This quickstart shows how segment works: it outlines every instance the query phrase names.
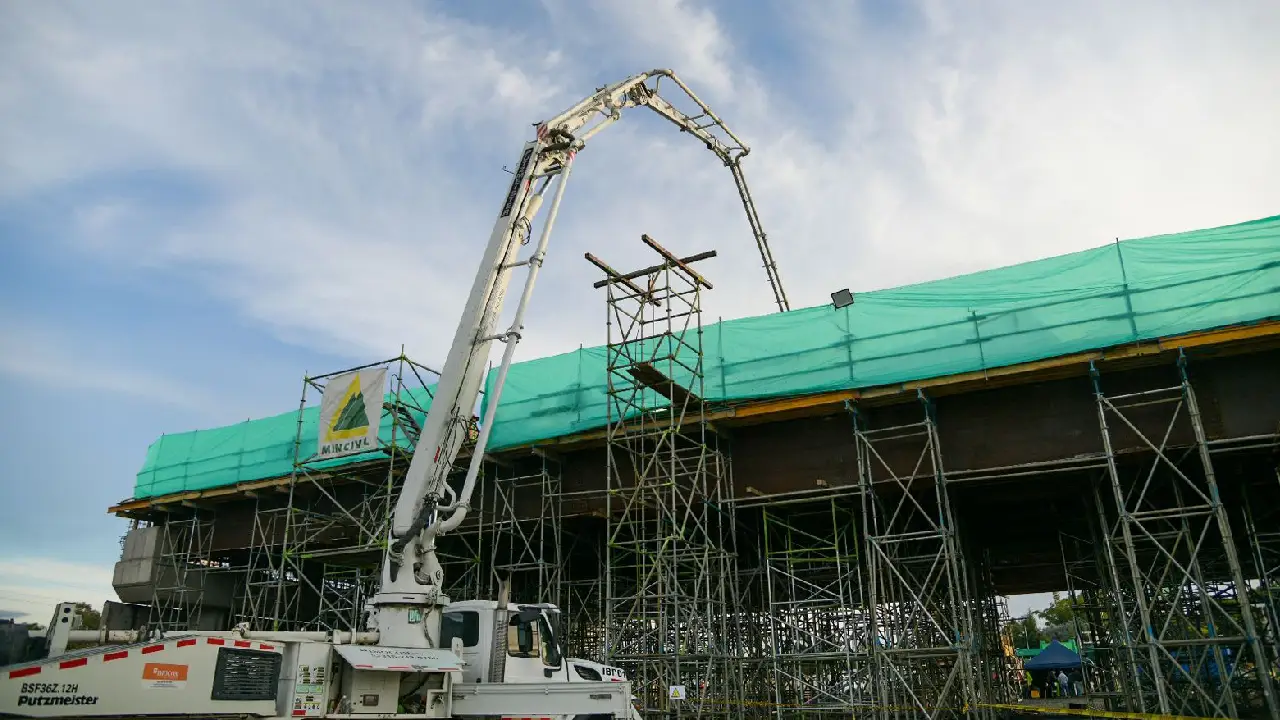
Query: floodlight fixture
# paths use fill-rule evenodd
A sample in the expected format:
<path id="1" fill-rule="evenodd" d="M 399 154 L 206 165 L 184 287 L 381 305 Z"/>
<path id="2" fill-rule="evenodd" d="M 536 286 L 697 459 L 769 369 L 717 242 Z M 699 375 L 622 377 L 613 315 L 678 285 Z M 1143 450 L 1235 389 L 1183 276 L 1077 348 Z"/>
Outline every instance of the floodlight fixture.
<path id="1" fill-rule="evenodd" d="M 831 293 L 833 306 L 836 310 L 854 304 L 854 294 L 848 288 Z"/>

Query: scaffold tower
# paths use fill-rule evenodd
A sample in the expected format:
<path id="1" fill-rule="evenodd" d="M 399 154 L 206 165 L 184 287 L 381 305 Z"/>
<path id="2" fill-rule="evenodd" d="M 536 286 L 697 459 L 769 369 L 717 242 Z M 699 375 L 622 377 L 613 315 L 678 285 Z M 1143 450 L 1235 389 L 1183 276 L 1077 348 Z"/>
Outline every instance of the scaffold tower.
<path id="1" fill-rule="evenodd" d="M 1280 486 L 1280 465 L 1276 466 L 1273 474 L 1257 479 L 1245 487 L 1244 504 L 1246 529 L 1249 539 L 1252 570 L 1258 581 L 1257 593 L 1268 630 L 1265 643 L 1272 669 L 1280 668 L 1280 505 L 1266 503 L 1257 499 L 1265 485 L 1270 485 L 1273 491 Z"/>
<path id="2" fill-rule="evenodd" d="M 1082 503 L 1082 521 L 1086 533 L 1060 533 L 1059 542 L 1067 593 L 1072 611 L 1072 631 L 1082 654 L 1092 659 L 1080 667 L 1083 681 L 1091 697 L 1102 702 L 1108 710 L 1123 711 L 1127 705 L 1125 700 L 1135 692 L 1137 678 L 1133 676 L 1132 644 L 1124 638 L 1127 630 L 1125 607 L 1132 607 L 1131 599 L 1126 593 L 1124 606 L 1115 604 L 1120 592 L 1114 587 L 1112 575 L 1108 572 L 1110 547 L 1099 525 L 1097 506 L 1100 501 L 1100 479 L 1093 479 Z"/>
<path id="3" fill-rule="evenodd" d="M 559 461 L 545 452 L 536 451 L 531 458 L 492 464 L 491 496 L 492 520 L 489 526 L 493 580 L 491 586 L 495 592 L 503 579 L 511 579 L 511 594 L 528 602 L 549 603 L 561 607 L 563 557 L 561 527 L 561 477 Z"/>
<path id="4" fill-rule="evenodd" d="M 596 286 L 607 288 L 607 390 L 609 401 L 607 435 L 607 525 L 605 587 L 605 656 L 628 671 L 641 711 L 648 716 L 719 717 L 735 715 L 742 702 L 737 662 L 733 654 L 731 606 L 735 601 L 734 516 L 726 501 L 726 460 L 718 448 L 718 439 L 705 420 L 701 307 L 702 292 L 713 287 L 691 264 L 714 255 L 714 251 L 681 259 L 645 235 L 641 240 L 658 255 L 658 264 L 632 273 L 619 273 L 591 254 L 586 257 L 607 276 Z"/>
<path id="5" fill-rule="evenodd" d="M 212 602 L 206 609 L 206 586 L 225 589 L 232 578 L 224 576 L 219 584 L 210 577 L 226 565 L 215 561 L 212 554 L 214 518 L 194 507 L 184 507 L 154 528 L 158 549 L 149 623 L 161 631 L 201 630 L 216 623 L 219 615 L 225 620 L 225 600 Z M 223 612 L 219 614 L 214 608 L 223 605 Z"/>
<path id="6" fill-rule="evenodd" d="M 1133 675 L 1139 680 L 1136 711 L 1204 717 L 1238 717 L 1254 704 L 1267 708 L 1272 717 L 1280 716 L 1267 652 L 1232 528 L 1217 480 L 1210 446 L 1184 356 L 1180 355 L 1171 383 L 1161 387 L 1126 388 L 1106 394 L 1105 380 L 1095 368 L 1092 374 L 1099 424 L 1106 454 L 1111 494 L 1109 533 L 1118 570 L 1116 605 L 1129 607 L 1125 639 L 1132 645 Z"/>
<path id="7" fill-rule="evenodd" d="M 920 420 L 874 427 L 869 413 L 856 406 L 852 407 L 862 501 L 867 579 L 867 605 L 874 641 L 871 645 L 872 693 L 878 717 L 981 717 L 975 682 L 975 624 L 965 566 L 944 472 L 932 404 L 922 392 L 918 394 Z"/>
<path id="8" fill-rule="evenodd" d="M 858 715 L 870 710 L 870 630 L 863 592 L 855 509 L 845 496 L 826 499 L 767 503 L 762 513 L 772 663 L 774 715 L 778 718 Z"/>
<path id="9" fill-rule="evenodd" d="M 1005 704 L 1017 701 L 1023 683 L 1013 657 L 1012 639 L 1007 630 L 1010 621 L 1006 598 L 998 595 L 992 575 L 989 552 L 984 548 L 981 556 L 966 563 L 971 573 L 970 586 L 974 589 L 971 596 L 974 607 L 975 639 L 973 651 L 977 697 L 983 702 Z"/>

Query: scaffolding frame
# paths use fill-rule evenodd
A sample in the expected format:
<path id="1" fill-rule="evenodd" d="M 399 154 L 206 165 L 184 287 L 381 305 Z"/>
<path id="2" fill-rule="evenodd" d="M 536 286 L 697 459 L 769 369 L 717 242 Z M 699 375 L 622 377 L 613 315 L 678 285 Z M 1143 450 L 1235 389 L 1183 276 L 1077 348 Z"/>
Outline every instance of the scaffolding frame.
<path id="1" fill-rule="evenodd" d="M 967 563 L 973 574 L 971 580 L 973 602 L 977 607 L 978 615 L 975 621 L 975 643 L 973 652 L 977 695 L 983 702 L 1000 704 L 1016 702 L 1020 695 L 1021 673 L 1014 653 L 1012 636 L 1009 630 L 1010 616 L 1006 599 L 997 593 L 988 549 L 984 547 L 982 561 Z"/>
<path id="2" fill-rule="evenodd" d="M 949 496 L 932 403 L 922 391 L 916 391 L 922 417 L 918 422 L 871 429 L 865 413 L 851 403 L 862 508 L 870 624 L 876 640 L 871 644 L 872 688 L 877 716 L 885 719 L 920 714 L 929 718 L 983 716 L 975 680 L 976 643 L 969 580 Z M 895 447 L 901 457 L 895 468 L 890 449 Z"/>
<path id="3" fill-rule="evenodd" d="M 565 545 L 565 556 L 574 567 L 588 567 L 594 569 L 593 573 L 574 574 L 568 566 L 564 570 L 560 594 L 564 633 L 569 656 L 604 662 L 606 658 L 604 569 L 606 560 L 602 533 L 572 532 L 566 528 L 561 535 Z"/>
<path id="4" fill-rule="evenodd" d="M 737 600 L 732 607 L 734 632 L 733 652 L 739 661 L 739 671 L 744 703 L 736 716 L 744 718 L 773 718 L 780 712 L 776 700 L 772 626 L 774 621 L 770 611 L 768 584 L 770 580 L 764 544 L 765 533 L 763 512 L 769 505 L 762 496 L 736 497 L 731 500 L 738 529 Z M 784 712 L 791 713 L 796 708 L 781 708 Z"/>
<path id="5" fill-rule="evenodd" d="M 366 616 L 366 601 L 374 594 L 396 496 L 409 463 L 430 398 L 430 380 L 439 374 L 401 353 L 395 358 L 304 378 L 300 400 L 292 469 L 288 484 L 279 488 L 285 497 L 258 495 L 241 611 L 255 626 L 279 630 L 361 630 Z M 361 452 L 371 457 L 335 466 L 333 457 L 316 460 L 314 447 L 303 443 L 307 402 L 323 392 L 328 380 L 346 373 L 373 368 L 387 369 L 390 387 L 385 389 L 379 421 L 390 430 L 379 433 L 376 449 Z"/>
<path id="6" fill-rule="evenodd" d="M 1068 595 L 1072 607 L 1073 633 L 1082 658 L 1089 657 L 1092 662 L 1082 663 L 1081 672 L 1086 692 L 1091 698 L 1102 700 L 1108 710 L 1119 711 L 1126 707 L 1124 700 L 1135 693 L 1137 679 L 1131 675 L 1134 665 L 1124 654 L 1132 651 L 1131 643 L 1126 640 L 1128 627 L 1125 621 L 1124 605 L 1115 604 L 1118 590 L 1112 585 L 1107 556 L 1110 549 L 1098 523 L 1099 479 L 1090 483 L 1094 494 L 1086 498 L 1084 519 L 1088 537 L 1059 533 L 1059 543 Z"/>
<path id="7" fill-rule="evenodd" d="M 157 528 L 157 544 L 156 569 L 148 624 L 162 632 L 203 629 L 205 584 L 210 572 L 223 566 L 212 558 L 214 518 L 204 516 L 198 508 L 183 508 L 187 512 L 171 513 Z"/>
<path id="8" fill-rule="evenodd" d="M 1257 486 L 1246 486 L 1244 496 L 1244 515 L 1254 576 L 1258 581 L 1257 594 L 1265 616 L 1267 646 L 1272 667 L 1280 667 L 1280 506 L 1275 504 L 1267 505 L 1257 501 Z M 1280 465 L 1277 465 L 1272 479 L 1263 479 L 1256 485 L 1271 484 L 1273 491 L 1280 488 Z M 1276 449 L 1280 449 L 1280 435 L 1278 433 Z"/>
<path id="9" fill-rule="evenodd" d="M 1008 611 L 996 588 L 993 565 L 967 516 L 967 486 L 1057 475 L 1081 479 L 1084 530 L 1059 535 L 1065 590 L 1071 599 L 1090 701 L 1102 699 L 1110 710 L 1224 717 L 1259 715 L 1276 718 L 1274 669 L 1280 662 L 1280 472 L 1228 483 L 1225 456 L 1244 457 L 1255 474 L 1259 456 L 1280 457 L 1280 433 L 1210 440 L 1213 417 L 1202 419 L 1185 357 L 1162 383 L 1124 365 L 1115 376 L 1091 370 L 1092 395 L 1103 451 L 1002 467 L 955 470 L 944 465 L 933 401 L 917 392 L 914 405 L 899 396 L 850 404 L 856 484 L 735 497 L 730 435 L 709 425 L 702 390 L 701 293 L 712 286 L 691 265 L 652 244 L 660 264 L 624 276 L 605 267 L 609 337 L 605 483 L 561 468 L 584 458 L 526 449 L 485 458 L 472 512 L 460 529 L 439 539 L 439 554 L 453 599 L 490 596 L 501 578 L 514 578 L 513 596 L 561 606 L 568 655 L 610 662 L 627 669 L 645 714 L 733 717 L 990 717 L 992 704 L 1010 702 L 1013 659 L 1005 650 Z M 244 491 L 256 508 L 243 545 L 219 550 L 229 532 L 214 500 L 169 501 L 155 520 L 158 546 L 149 625 L 169 633 L 248 621 L 258 629 L 359 629 L 376 582 L 389 514 L 414 443 L 423 405 L 401 391 L 429 386 L 404 356 L 383 412 L 397 438 L 374 460 L 332 469 L 310 463 L 299 441 L 288 483 Z M 236 605 L 225 618 L 210 601 L 228 575 L 236 575 Z M 300 408 L 335 374 L 306 378 Z M 670 699 L 671 686 L 685 686 L 685 700 Z M 566 477 L 591 488 L 566 491 Z"/>
<path id="10" fill-rule="evenodd" d="M 550 603 L 560 608 L 563 585 L 563 560 L 561 526 L 561 469 L 559 461 L 547 452 L 535 451 L 533 466 L 521 463 L 495 463 L 491 485 L 492 513 L 488 533 L 491 545 L 490 564 L 494 597 L 503 580 L 510 579 L 512 596 L 527 602 Z"/>
<path id="11" fill-rule="evenodd" d="M 1237 717 L 1257 699 L 1272 717 L 1280 716 L 1269 670 L 1268 655 L 1260 638 L 1230 521 L 1216 478 L 1211 452 L 1183 353 L 1178 353 L 1176 385 L 1105 395 L 1101 375 L 1091 363 L 1091 375 L 1101 434 L 1106 455 L 1114 524 L 1103 520 L 1113 547 L 1113 598 L 1127 626 L 1122 638 L 1129 644 L 1139 712 L 1216 717 Z M 1144 459 L 1130 464 L 1116 449 L 1117 436 L 1137 441 Z M 1195 442 L 1181 453 L 1169 440 L 1188 425 Z"/>
<path id="12" fill-rule="evenodd" d="M 295 616 L 300 593 L 296 592 L 298 581 L 295 573 L 288 569 L 283 561 L 281 550 L 289 509 L 287 488 L 284 495 L 279 492 L 259 494 L 255 499 L 255 507 L 240 607 L 241 616 L 254 628 L 276 629 L 285 625 L 284 620 Z M 286 585 L 291 591 L 282 594 L 279 588 Z"/>
<path id="13" fill-rule="evenodd" d="M 771 503 L 762 507 L 762 536 L 768 604 L 769 634 L 775 718 L 858 714 L 871 708 L 869 655 L 871 641 L 869 620 L 865 608 L 858 543 L 857 507 L 847 504 L 848 497 L 834 495 L 823 500 Z"/>
<path id="14" fill-rule="evenodd" d="M 659 264 L 622 275 L 588 253 L 587 258 L 605 273 L 606 298 L 608 411 L 606 437 L 607 472 L 605 594 L 605 653 L 608 660 L 626 669 L 642 713 L 698 717 L 731 716 L 742 702 L 737 660 L 733 656 L 731 601 L 735 600 L 734 518 L 728 497 L 726 460 L 704 416 L 701 292 L 713 286 L 690 265 L 715 252 L 680 259 L 646 235 L 641 240 L 660 256 Z"/>

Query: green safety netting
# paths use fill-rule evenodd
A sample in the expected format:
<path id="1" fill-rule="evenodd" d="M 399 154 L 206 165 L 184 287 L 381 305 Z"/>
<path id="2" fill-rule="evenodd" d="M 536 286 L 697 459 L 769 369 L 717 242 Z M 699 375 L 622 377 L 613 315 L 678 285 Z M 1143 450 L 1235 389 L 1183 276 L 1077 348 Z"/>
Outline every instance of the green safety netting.
<path id="1" fill-rule="evenodd" d="M 1280 215 L 1225 227 L 1122 241 L 1095 249 L 927 283 L 858 294 L 854 305 L 837 310 L 828 305 L 704 326 L 704 393 L 712 401 L 802 394 L 883 385 L 1003 366 L 1142 340 L 1280 317 Z M 137 479 L 134 496 L 139 498 L 289 474 L 299 417 L 295 412 L 227 427 L 165 436 L 152 445 Z M 512 447 L 600 427 L 606 423 L 605 348 L 593 348 L 512 364 L 490 438 L 490 448 Z M 303 446 L 314 447 L 318 409 L 303 409 Z"/>
<path id="2" fill-rule="evenodd" d="M 315 452 L 319 420 L 319 406 L 302 408 L 300 425 L 297 411 L 218 428 L 165 435 L 150 446 L 142 469 L 137 475 L 134 498 L 144 498 L 191 490 L 199 490 L 288 475 L 293 471 L 296 444 L 301 443 L 300 459 Z M 403 389 L 397 405 L 406 409 L 420 428 L 431 401 L 432 388 Z M 382 445 L 409 446 L 402 430 L 395 430 L 391 414 L 383 413 L 379 431 L 379 440 Z M 384 455 L 378 451 L 307 463 L 307 467 L 318 470 L 351 464 Z M 396 398 L 388 393 L 386 402 Z"/>

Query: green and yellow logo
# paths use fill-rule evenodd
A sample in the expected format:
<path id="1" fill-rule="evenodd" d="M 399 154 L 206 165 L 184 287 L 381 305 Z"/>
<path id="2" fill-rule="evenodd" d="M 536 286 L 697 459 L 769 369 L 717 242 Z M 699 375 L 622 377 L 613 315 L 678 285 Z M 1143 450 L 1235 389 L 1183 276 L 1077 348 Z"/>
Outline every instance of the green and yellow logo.
<path id="1" fill-rule="evenodd" d="M 321 454 L 343 453 L 372 448 L 372 442 L 364 436 L 368 433 L 369 427 L 367 408 L 361 388 L 360 375 L 356 374 L 343 392 L 338 404 L 340 410 L 332 416 L 323 431 L 323 437 L 320 450 Z"/>

